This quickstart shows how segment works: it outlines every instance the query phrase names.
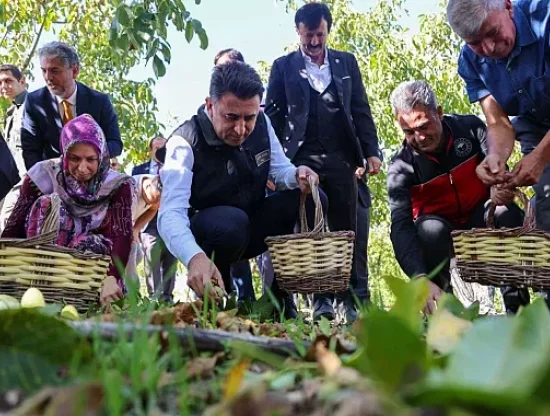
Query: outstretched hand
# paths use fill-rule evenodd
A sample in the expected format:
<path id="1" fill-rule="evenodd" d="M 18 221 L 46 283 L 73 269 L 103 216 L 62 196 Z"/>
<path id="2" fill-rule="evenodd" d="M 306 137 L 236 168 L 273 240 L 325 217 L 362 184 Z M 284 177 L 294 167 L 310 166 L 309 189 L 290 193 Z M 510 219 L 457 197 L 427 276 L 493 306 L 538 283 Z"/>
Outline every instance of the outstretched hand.
<path id="1" fill-rule="evenodd" d="M 212 261 L 207 257 L 205 253 L 198 253 L 190 260 L 188 267 L 187 281 L 188 285 L 199 297 L 203 297 L 205 292 L 208 292 L 211 297 L 218 300 L 225 294 L 225 289 L 222 277 L 218 269 Z M 219 287 L 223 293 L 219 293 L 215 287 Z"/>

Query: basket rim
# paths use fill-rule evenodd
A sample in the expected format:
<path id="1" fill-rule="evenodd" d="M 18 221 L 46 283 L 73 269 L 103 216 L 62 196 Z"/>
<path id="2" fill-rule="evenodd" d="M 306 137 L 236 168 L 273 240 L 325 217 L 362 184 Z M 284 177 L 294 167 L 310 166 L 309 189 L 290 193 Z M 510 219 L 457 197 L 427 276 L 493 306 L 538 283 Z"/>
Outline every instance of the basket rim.
<path id="1" fill-rule="evenodd" d="M 72 248 L 64 247 L 51 244 L 38 244 L 27 247 L 28 246 L 23 247 L 17 244 L 28 240 L 26 239 L 18 239 L 12 238 L 6 239 L 0 238 L 0 252 L 5 248 L 20 249 L 34 249 L 49 252 L 69 254 L 76 258 L 87 260 L 101 260 L 110 261 L 110 256 L 98 254 L 90 252 L 82 252 Z"/>
<path id="2" fill-rule="evenodd" d="M 332 231 L 330 232 L 322 232 L 314 234 L 310 233 L 296 233 L 284 235 L 266 237 L 264 241 L 266 244 L 276 242 L 280 242 L 294 240 L 309 240 L 332 239 L 337 239 L 337 238 L 349 240 L 355 240 L 355 231 Z"/>
<path id="3" fill-rule="evenodd" d="M 516 227 L 512 228 L 502 228 L 498 229 L 484 228 L 476 228 L 465 230 L 454 230 L 450 233 L 452 237 L 463 235 L 470 236 L 481 234 L 490 234 L 499 235 L 507 237 L 516 237 L 528 235 L 534 235 L 544 237 L 550 240 L 550 234 L 542 230 L 538 229 L 534 229 L 521 233 L 520 233 L 523 229 L 523 227 Z"/>

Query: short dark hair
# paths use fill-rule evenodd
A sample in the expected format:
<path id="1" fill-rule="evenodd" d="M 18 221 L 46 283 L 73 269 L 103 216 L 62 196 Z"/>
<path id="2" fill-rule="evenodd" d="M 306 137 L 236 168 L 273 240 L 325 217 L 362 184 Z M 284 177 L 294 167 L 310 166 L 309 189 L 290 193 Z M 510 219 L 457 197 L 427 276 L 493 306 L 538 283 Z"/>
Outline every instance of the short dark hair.
<path id="1" fill-rule="evenodd" d="M 155 140 L 160 139 L 167 140 L 162 136 L 157 136 L 153 138 L 149 141 L 149 145 L 148 146 L 149 150 L 151 150 L 154 142 Z"/>
<path id="2" fill-rule="evenodd" d="M 256 71 L 248 64 L 238 61 L 231 61 L 226 64 L 214 67 L 214 69 L 211 77 L 209 93 L 212 100 L 217 101 L 225 94 L 229 92 L 233 94 L 238 98 L 242 100 L 252 98 L 257 95 L 262 99 L 264 88 L 260 77 Z"/>
<path id="3" fill-rule="evenodd" d="M 4 65 L 0 65 L 0 72 L 10 72 L 14 76 L 17 81 L 20 81 L 22 78 L 22 74 L 20 69 L 16 66 L 9 64 L 2 64 Z"/>
<path id="4" fill-rule="evenodd" d="M 241 52 L 235 49 L 231 48 L 227 48 L 222 50 L 217 53 L 214 59 L 214 65 L 217 65 L 219 60 L 224 56 L 228 56 L 231 60 L 234 60 L 239 61 L 244 63 L 245 61 L 243 56 Z"/>
<path id="5" fill-rule="evenodd" d="M 321 23 L 322 18 L 326 19 L 327 25 L 327 31 L 330 32 L 332 25 L 332 16 L 330 11 L 327 5 L 323 3 L 319 2 L 310 2 L 298 9 L 295 15 L 295 24 L 297 29 L 302 22 L 308 29 L 312 30 L 317 28 Z"/>

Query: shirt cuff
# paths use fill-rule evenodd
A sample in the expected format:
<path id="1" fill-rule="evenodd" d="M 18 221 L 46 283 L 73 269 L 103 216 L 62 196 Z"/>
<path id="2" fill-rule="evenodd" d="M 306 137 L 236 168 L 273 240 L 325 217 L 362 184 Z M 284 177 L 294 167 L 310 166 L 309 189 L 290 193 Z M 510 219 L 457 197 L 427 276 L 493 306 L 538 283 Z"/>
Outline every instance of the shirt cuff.
<path id="1" fill-rule="evenodd" d="M 198 245 L 195 241 L 188 241 L 185 246 L 181 251 L 181 256 L 177 256 L 184 265 L 187 269 L 191 260 L 195 255 L 200 253 L 204 253 L 204 251 Z"/>
<path id="2" fill-rule="evenodd" d="M 490 91 L 484 88 L 482 89 L 477 89 L 467 88 L 467 92 L 470 103 L 474 103 L 478 102 L 482 99 L 491 94 Z"/>
<path id="3" fill-rule="evenodd" d="M 294 189 L 298 188 L 299 186 L 298 182 L 296 178 L 296 174 L 297 168 L 293 168 L 295 169 L 288 169 L 290 170 L 286 173 L 285 180 L 285 184 L 287 188 L 291 190 Z"/>

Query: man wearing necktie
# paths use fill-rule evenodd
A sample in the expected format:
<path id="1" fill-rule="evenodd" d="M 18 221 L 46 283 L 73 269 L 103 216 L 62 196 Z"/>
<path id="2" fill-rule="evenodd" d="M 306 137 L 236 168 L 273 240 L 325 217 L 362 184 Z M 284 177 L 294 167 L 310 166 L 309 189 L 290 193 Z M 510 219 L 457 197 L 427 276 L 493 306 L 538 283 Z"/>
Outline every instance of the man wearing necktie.
<path id="1" fill-rule="evenodd" d="M 21 142 L 24 162 L 27 169 L 42 160 L 59 157 L 60 153 L 59 144 L 59 137 L 63 125 L 76 116 L 86 113 L 91 115 L 101 127 L 106 137 L 107 143 L 111 157 L 119 156 L 122 151 L 122 143 L 116 115 L 110 100 L 108 96 L 90 88 L 76 80 L 80 70 L 80 65 L 78 56 L 72 47 L 62 42 L 50 42 L 39 49 L 40 65 L 46 86 L 27 95 L 22 117 Z"/>
<path id="2" fill-rule="evenodd" d="M 142 232 L 140 237 L 144 252 L 146 279 L 147 288 L 149 295 L 159 298 L 167 302 L 172 302 L 177 266 L 177 260 L 170 252 L 160 237 L 157 228 L 157 215 L 149 223 Z M 132 172 L 132 176 L 146 174 L 158 175 L 163 164 L 156 158 L 156 152 L 159 148 L 164 147 L 166 143 L 166 139 L 162 137 L 156 137 L 149 142 L 150 160 L 133 168 Z"/>

